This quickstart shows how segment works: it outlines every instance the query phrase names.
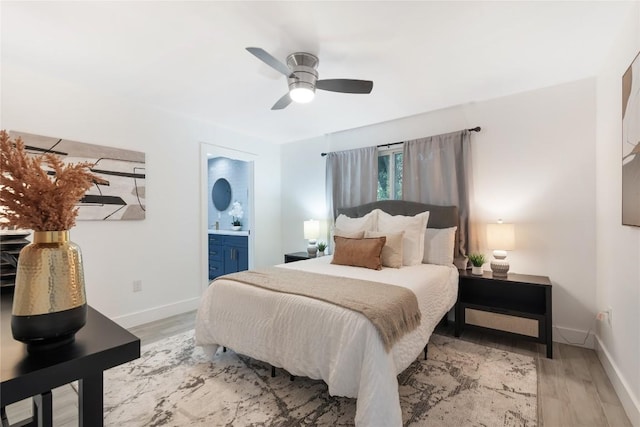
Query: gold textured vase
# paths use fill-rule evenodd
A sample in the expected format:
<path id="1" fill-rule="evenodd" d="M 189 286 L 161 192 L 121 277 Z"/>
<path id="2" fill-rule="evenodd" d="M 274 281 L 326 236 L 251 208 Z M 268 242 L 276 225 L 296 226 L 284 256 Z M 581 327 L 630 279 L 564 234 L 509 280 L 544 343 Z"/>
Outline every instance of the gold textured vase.
<path id="1" fill-rule="evenodd" d="M 17 273 L 14 294 L 11 325 L 13 337 L 17 340 L 26 343 L 29 352 L 47 350 L 73 341 L 76 332 L 86 324 L 87 309 L 82 259 L 80 248 L 69 240 L 69 231 L 35 231 L 33 237 L 33 242 L 22 249 L 18 258 Z"/>

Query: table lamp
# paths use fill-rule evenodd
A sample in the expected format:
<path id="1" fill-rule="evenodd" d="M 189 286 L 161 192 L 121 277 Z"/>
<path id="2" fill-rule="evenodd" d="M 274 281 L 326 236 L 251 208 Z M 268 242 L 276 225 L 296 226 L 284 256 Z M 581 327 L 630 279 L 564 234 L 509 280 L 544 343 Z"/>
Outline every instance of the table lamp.
<path id="1" fill-rule="evenodd" d="M 304 238 L 308 240 L 308 244 L 307 251 L 310 258 L 316 257 L 317 251 L 316 240 L 319 236 L 319 221 L 311 219 L 311 220 L 304 221 Z"/>
<path id="2" fill-rule="evenodd" d="M 494 276 L 506 277 L 509 270 L 509 264 L 506 258 L 508 250 L 513 250 L 515 241 L 514 224 L 503 224 L 502 220 L 498 220 L 498 223 L 492 224 L 487 224 L 487 242 L 489 249 L 493 249 L 493 253 L 494 259 L 489 263 Z"/>

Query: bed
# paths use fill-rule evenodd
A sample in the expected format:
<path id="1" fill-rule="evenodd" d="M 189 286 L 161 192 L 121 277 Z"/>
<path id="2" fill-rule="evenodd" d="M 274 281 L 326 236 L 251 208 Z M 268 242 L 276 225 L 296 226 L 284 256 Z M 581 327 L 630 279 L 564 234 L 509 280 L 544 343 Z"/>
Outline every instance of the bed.
<path id="1" fill-rule="evenodd" d="M 397 375 L 405 369 L 420 355 L 436 325 L 454 305 L 457 295 L 458 272 L 454 265 L 422 264 L 377 270 L 332 264 L 330 255 L 309 260 L 279 265 L 278 268 L 299 270 L 327 275 L 328 280 L 338 280 L 342 277 L 374 281 L 408 288 L 415 294 L 422 317 L 419 327 L 402 336 L 387 352 L 378 332 L 369 320 L 360 313 L 325 302 L 303 296 L 271 291 L 221 278 L 214 281 L 204 294 L 197 313 L 196 330 L 196 344 L 200 346 L 215 360 L 215 354 L 220 346 L 228 347 L 237 352 L 285 369 L 292 375 L 320 379 L 327 383 L 330 395 L 357 398 L 355 425 L 360 426 L 402 426 L 402 417 L 398 392 Z M 393 215 L 413 215 L 426 211 L 430 212 L 427 228 L 443 229 L 457 225 L 457 208 L 418 204 L 409 202 L 391 202 L 387 200 L 340 211 L 351 218 L 361 217 L 378 208 Z"/>

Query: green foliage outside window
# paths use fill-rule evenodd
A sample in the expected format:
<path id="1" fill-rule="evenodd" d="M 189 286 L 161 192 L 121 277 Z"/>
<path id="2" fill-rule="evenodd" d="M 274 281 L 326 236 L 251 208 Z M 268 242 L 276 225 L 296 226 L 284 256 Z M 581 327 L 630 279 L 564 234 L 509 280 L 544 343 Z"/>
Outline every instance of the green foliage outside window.
<path id="1" fill-rule="evenodd" d="M 394 188 L 395 200 L 402 200 L 402 187 L 403 165 L 403 153 L 395 153 L 394 158 Z"/>
<path id="2" fill-rule="evenodd" d="M 389 152 L 378 155 L 378 177 L 377 200 L 384 200 L 393 199 L 402 200 L 402 182 L 403 160 L 403 152 L 396 152 L 388 153 Z"/>
<path id="3" fill-rule="evenodd" d="M 377 200 L 385 200 L 389 199 L 389 171 L 390 155 L 382 155 L 378 157 L 378 179 Z"/>

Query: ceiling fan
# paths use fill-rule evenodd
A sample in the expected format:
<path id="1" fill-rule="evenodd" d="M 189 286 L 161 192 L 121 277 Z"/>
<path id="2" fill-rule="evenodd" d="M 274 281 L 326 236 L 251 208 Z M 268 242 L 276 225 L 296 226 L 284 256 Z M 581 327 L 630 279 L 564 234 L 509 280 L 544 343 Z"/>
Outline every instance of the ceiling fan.
<path id="1" fill-rule="evenodd" d="M 248 51 L 266 64 L 285 75 L 288 81 L 289 92 L 282 97 L 272 106 L 271 110 L 278 110 L 286 108 L 292 102 L 305 103 L 311 101 L 314 97 L 316 89 L 337 92 L 357 94 L 367 94 L 371 92 L 373 87 L 373 82 L 366 80 L 340 79 L 332 79 L 318 80 L 317 68 L 319 61 L 316 56 L 305 52 L 298 52 L 290 54 L 286 60 L 286 65 L 261 48 L 253 47 L 246 47 Z"/>

